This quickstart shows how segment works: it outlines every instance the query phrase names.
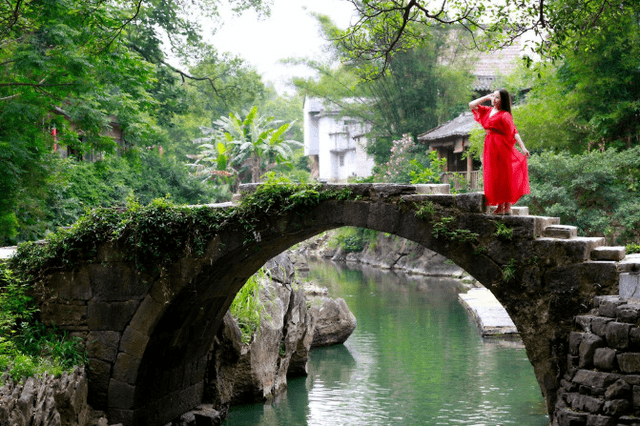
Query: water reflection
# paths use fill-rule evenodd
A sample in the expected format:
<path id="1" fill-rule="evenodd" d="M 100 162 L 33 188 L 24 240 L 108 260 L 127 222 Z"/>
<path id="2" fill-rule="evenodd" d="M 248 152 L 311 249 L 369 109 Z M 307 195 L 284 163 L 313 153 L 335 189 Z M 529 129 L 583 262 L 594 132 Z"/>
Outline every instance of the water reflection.
<path id="1" fill-rule="evenodd" d="M 371 268 L 356 268 L 329 263 L 311 265 L 309 278 L 329 288 L 333 297 L 344 297 L 358 321 L 357 329 L 344 345 L 314 350 L 309 361 L 309 377 L 289 381 L 287 394 L 266 405 L 261 404 L 233 408 L 225 425 L 273 426 L 278 425 L 324 426 L 333 425 L 505 425 L 538 426 L 547 425 L 543 401 L 530 364 L 521 345 L 512 341 L 482 340 L 475 325 L 457 299 L 460 284 L 455 280 L 406 276 Z"/>

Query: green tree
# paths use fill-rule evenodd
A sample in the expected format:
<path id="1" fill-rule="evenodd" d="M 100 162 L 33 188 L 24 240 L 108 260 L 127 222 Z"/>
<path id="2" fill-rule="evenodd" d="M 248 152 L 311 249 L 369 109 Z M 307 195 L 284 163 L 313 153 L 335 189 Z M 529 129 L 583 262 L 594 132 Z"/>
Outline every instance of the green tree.
<path id="1" fill-rule="evenodd" d="M 191 81 L 208 81 L 215 93 L 222 76 L 194 76 L 168 65 L 160 45 L 164 35 L 169 39 L 174 53 L 183 59 L 201 48 L 197 24 L 185 18 L 203 15 L 192 13 L 194 6 L 210 16 L 217 16 L 219 1 L 155 0 L 114 0 L 106 1 L 72 0 L 9 0 L 0 4 L 0 148 L 0 236 L 15 235 L 18 223 L 15 209 L 20 196 L 37 197 L 48 172 L 47 159 L 55 143 L 50 129 L 56 126 L 58 143 L 68 146 L 79 159 L 84 152 L 115 153 L 119 148 L 131 152 L 138 148 L 167 141 L 165 131 L 158 126 L 168 126 L 176 113 L 182 113 L 186 107 L 186 92 L 176 84 L 176 77 Z M 260 0 L 229 0 L 237 12 L 251 7 L 263 13 L 267 10 Z M 115 118 L 123 132 L 124 140 L 120 148 L 111 137 L 105 136 Z"/>
<path id="2" fill-rule="evenodd" d="M 616 26 L 623 29 L 625 24 L 620 18 L 625 16 L 636 17 L 640 5 L 622 0 L 567 0 L 550 2 L 543 0 L 508 0 L 497 2 L 486 0 L 473 0 L 462 2 L 444 2 L 435 4 L 426 0 L 349 0 L 357 11 L 359 19 L 347 29 L 334 37 L 353 61 L 366 63 L 361 69 L 365 76 L 374 78 L 383 74 L 395 52 L 407 50 L 428 42 L 424 29 L 453 25 L 458 25 L 466 29 L 473 38 L 472 45 L 484 48 L 494 48 L 511 42 L 516 38 L 528 32 L 533 32 L 539 40 L 531 43 L 535 51 L 545 57 L 560 58 L 568 47 L 588 48 L 590 38 L 604 26 Z"/>
<path id="3" fill-rule="evenodd" d="M 259 182 L 262 175 L 281 164 L 290 164 L 292 157 L 292 145 L 302 145 L 297 141 L 283 139 L 285 134 L 291 123 L 280 124 L 271 116 L 265 116 L 258 114 L 258 109 L 255 105 L 243 118 L 239 115 L 232 113 L 227 117 L 222 117 L 214 123 L 216 128 L 202 129 L 212 135 L 198 141 L 202 142 L 206 140 L 213 142 L 201 145 L 201 158 L 197 161 L 210 164 L 201 171 L 208 175 L 218 176 L 222 173 L 238 176 L 240 182 L 249 181 L 253 183 Z"/>
<path id="4" fill-rule="evenodd" d="M 318 72 L 320 79 L 294 80 L 294 84 L 306 94 L 322 98 L 340 107 L 344 116 L 357 118 L 370 125 L 368 152 L 374 156 L 377 164 L 385 164 L 388 160 L 393 142 L 408 134 L 414 137 L 445 122 L 467 109 L 466 103 L 471 96 L 470 86 L 473 78 L 469 70 L 473 56 L 459 51 L 459 47 L 455 43 L 462 33 L 454 29 L 432 29 L 425 36 L 429 41 L 418 47 L 402 51 L 390 58 L 385 72 L 374 80 L 363 80 L 358 78 L 366 64 L 361 61 L 337 69 L 310 61 L 306 63 Z M 327 39 L 334 37 L 339 32 L 333 24 L 324 17 L 319 17 Z M 336 55 L 345 59 L 345 53 L 339 44 L 334 46 Z"/>

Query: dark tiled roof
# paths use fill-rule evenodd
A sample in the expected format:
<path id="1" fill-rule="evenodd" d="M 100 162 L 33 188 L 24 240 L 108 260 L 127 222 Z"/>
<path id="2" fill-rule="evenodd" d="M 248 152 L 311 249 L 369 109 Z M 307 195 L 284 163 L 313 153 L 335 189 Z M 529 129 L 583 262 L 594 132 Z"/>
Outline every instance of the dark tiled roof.
<path id="1" fill-rule="evenodd" d="M 493 86 L 496 79 L 500 76 L 509 74 L 514 70 L 523 53 L 524 43 L 522 39 L 517 39 L 511 46 L 507 46 L 497 51 L 481 52 L 477 60 L 473 73 L 477 79 L 473 89 L 477 91 L 485 91 L 498 89 Z"/>
<path id="2" fill-rule="evenodd" d="M 427 141 L 443 139 L 454 136 L 467 136 L 479 124 L 475 121 L 471 112 L 465 112 L 454 119 L 440 126 L 426 132 L 418 136 L 418 140 L 423 141 Z"/>

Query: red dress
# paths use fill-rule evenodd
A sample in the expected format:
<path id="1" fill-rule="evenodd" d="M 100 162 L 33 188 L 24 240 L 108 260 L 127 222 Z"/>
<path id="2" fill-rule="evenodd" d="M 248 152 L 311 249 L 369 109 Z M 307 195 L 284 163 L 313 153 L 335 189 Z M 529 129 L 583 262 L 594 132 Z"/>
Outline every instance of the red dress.
<path id="1" fill-rule="evenodd" d="M 481 105 L 473 110 L 474 119 L 480 123 L 486 131 L 485 143 L 483 153 L 483 176 L 485 197 L 488 205 L 497 205 L 503 203 L 515 204 L 521 196 L 530 192 L 528 174 L 527 157 L 515 148 L 515 136 L 517 132 L 511 114 L 505 111 L 499 111 L 491 117 L 490 113 L 493 108 Z"/>

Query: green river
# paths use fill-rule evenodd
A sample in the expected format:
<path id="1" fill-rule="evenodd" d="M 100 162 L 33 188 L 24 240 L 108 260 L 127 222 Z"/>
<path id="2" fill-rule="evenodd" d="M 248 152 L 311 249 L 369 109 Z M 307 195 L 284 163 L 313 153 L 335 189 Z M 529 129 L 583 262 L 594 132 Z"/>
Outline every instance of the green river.
<path id="1" fill-rule="evenodd" d="M 357 328 L 344 345 L 312 350 L 307 377 L 289 380 L 287 393 L 268 403 L 233 407 L 223 426 L 242 426 L 417 425 L 461 425 L 492 426 L 516 424 L 520 426 L 546 426 L 548 422 L 541 393 L 523 347 L 518 341 L 499 339 L 482 339 L 472 319 L 456 298 L 461 286 L 457 280 L 408 276 L 366 267 L 351 267 L 328 262 L 310 264 L 309 279 L 329 288 L 331 297 L 343 297 L 358 320 Z"/>

